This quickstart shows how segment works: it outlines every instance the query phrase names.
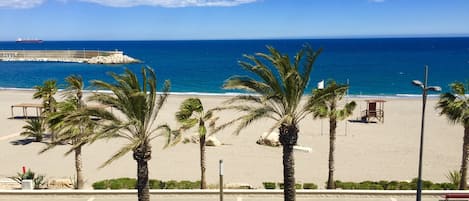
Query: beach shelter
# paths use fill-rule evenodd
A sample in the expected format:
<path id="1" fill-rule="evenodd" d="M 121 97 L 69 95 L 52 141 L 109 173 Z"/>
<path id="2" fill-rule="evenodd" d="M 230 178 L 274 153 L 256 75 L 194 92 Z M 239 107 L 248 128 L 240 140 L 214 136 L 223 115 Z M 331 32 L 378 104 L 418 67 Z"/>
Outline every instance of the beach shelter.
<path id="1" fill-rule="evenodd" d="M 371 119 L 375 119 L 383 123 L 384 123 L 384 100 L 377 99 L 373 99 L 371 100 L 365 100 L 366 104 L 367 102 L 367 106 L 366 110 L 362 111 L 361 116 L 362 121 L 369 122 L 370 122 Z"/>

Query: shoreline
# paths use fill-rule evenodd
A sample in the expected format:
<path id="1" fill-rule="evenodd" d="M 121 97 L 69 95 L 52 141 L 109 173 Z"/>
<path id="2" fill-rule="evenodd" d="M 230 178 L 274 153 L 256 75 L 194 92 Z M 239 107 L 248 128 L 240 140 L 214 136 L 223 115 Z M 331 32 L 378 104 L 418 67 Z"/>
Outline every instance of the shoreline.
<path id="1" fill-rule="evenodd" d="M 359 95 L 355 94 L 349 94 L 344 97 L 344 99 L 375 99 L 379 98 L 380 99 L 412 99 L 421 98 L 422 94 L 401 94 L 389 95 L 385 95 L 363 94 Z M 229 92 L 223 93 L 201 92 L 171 92 L 171 90 L 168 94 L 176 96 L 203 96 L 226 97 L 231 97 L 243 94 L 246 94 L 244 93 Z M 0 87 L 0 91 L 34 91 L 34 88 L 18 88 L 4 87 Z M 110 91 L 104 90 L 82 90 L 86 93 L 98 92 L 107 93 L 111 93 Z M 439 98 L 439 94 L 427 94 L 428 99 L 435 99 Z M 64 91 L 64 89 L 59 89 L 58 92 Z M 157 92 L 160 93 L 162 92 Z M 308 95 L 303 95 L 306 96 Z"/>

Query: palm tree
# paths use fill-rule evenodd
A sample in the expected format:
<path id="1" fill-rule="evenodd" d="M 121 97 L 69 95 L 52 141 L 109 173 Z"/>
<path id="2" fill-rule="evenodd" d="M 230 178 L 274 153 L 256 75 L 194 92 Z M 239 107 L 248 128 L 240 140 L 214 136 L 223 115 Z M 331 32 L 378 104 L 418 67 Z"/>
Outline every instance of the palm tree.
<path id="1" fill-rule="evenodd" d="M 459 189 L 462 190 L 466 189 L 467 183 L 466 181 L 469 151 L 469 97 L 465 95 L 468 93 L 469 86 L 469 82 L 465 85 L 460 82 L 456 82 L 451 84 L 451 93 L 449 92 L 440 95 L 440 97 L 436 107 L 441 110 L 439 115 L 445 115 L 450 122 L 454 124 L 461 124 L 464 128 L 464 132 L 462 154 L 462 159 L 460 171 L 461 179 L 459 183 Z"/>
<path id="2" fill-rule="evenodd" d="M 41 142 L 43 138 L 45 131 L 45 129 L 43 121 L 41 118 L 34 118 L 26 121 L 27 124 L 22 127 L 24 130 L 20 135 L 28 137 L 34 137 L 36 142 Z"/>
<path id="3" fill-rule="evenodd" d="M 329 168 L 327 185 L 327 189 L 335 189 L 334 174 L 334 157 L 335 145 L 337 122 L 343 120 L 351 115 L 357 104 L 353 101 L 345 104 L 343 108 L 341 109 L 338 108 L 338 102 L 345 96 L 349 86 L 347 85 L 338 84 L 333 80 L 329 80 L 325 89 L 317 89 L 313 90 L 313 96 L 309 103 L 308 103 L 313 114 L 313 118 L 329 118 L 329 164 L 328 166 Z"/>
<path id="4" fill-rule="evenodd" d="M 206 189 L 206 178 L 205 173 L 206 169 L 205 164 L 205 149 L 206 143 L 207 129 L 205 123 L 209 121 L 209 125 L 213 127 L 215 120 L 218 120 L 213 114 L 213 110 L 204 111 L 203 105 L 199 98 L 188 98 L 181 103 L 179 111 L 176 114 L 176 120 L 183 125 L 179 129 L 183 131 L 194 127 L 198 125 L 199 142 L 200 156 L 201 178 L 201 189 Z"/>
<path id="5" fill-rule="evenodd" d="M 34 100 L 35 99 L 42 99 L 43 101 L 43 105 L 45 112 L 54 112 L 55 108 L 56 101 L 54 97 L 58 90 L 56 82 L 56 80 L 48 80 L 44 81 L 43 86 L 38 85 L 33 88 L 37 90 L 36 91 L 33 95 Z"/>
<path id="6" fill-rule="evenodd" d="M 104 131 L 98 136 L 109 138 L 122 138 L 128 140 L 128 144 L 125 145 L 100 167 L 104 167 L 132 150 L 133 154 L 133 158 L 137 163 L 137 179 L 138 201 L 149 201 L 148 161 L 151 159 L 151 140 L 159 136 L 167 136 L 170 143 L 171 135 L 169 126 L 165 124 L 154 127 L 155 121 L 168 95 L 170 85 L 170 81 L 165 81 L 163 88 L 163 93 L 157 95 L 157 82 L 154 70 L 148 67 L 143 67 L 141 73 L 142 77 L 141 84 L 135 74 L 127 68 L 124 74 L 118 75 L 114 73 L 110 73 L 116 83 L 109 83 L 97 80 L 92 81 L 93 85 L 99 88 L 109 90 L 113 92 L 112 94 L 97 93 L 90 97 L 90 100 L 95 101 L 107 106 L 113 107 L 122 113 L 125 118 L 121 119 L 113 115 L 101 118 L 108 120 L 108 123 L 102 125 Z M 163 133 L 157 133 L 161 129 Z M 100 117 L 102 115 L 95 115 Z"/>
<path id="7" fill-rule="evenodd" d="M 235 132 L 237 135 L 243 129 L 255 121 L 266 118 L 273 119 L 275 122 L 271 129 L 279 128 L 279 140 L 283 148 L 284 201 L 294 201 L 296 196 L 295 186 L 294 163 L 293 146 L 297 144 L 298 135 L 299 131 L 298 124 L 310 111 L 305 104 L 300 103 L 309 80 L 313 65 L 321 50 L 315 51 L 310 47 L 306 46 L 298 52 L 291 61 L 289 55 L 282 55 L 279 51 L 272 47 L 267 47 L 271 54 L 257 53 L 254 55 L 244 55 L 251 63 L 240 61 L 239 64 L 248 72 L 256 75 L 256 79 L 248 76 L 233 76 L 224 82 L 224 89 L 236 89 L 258 94 L 247 94 L 239 95 L 228 100 L 229 105 L 220 109 L 232 109 L 244 112 L 243 115 L 219 127 L 218 130 L 223 128 L 231 124 L 239 122 Z M 264 61 L 270 62 L 269 65 L 264 64 Z"/>
<path id="8" fill-rule="evenodd" d="M 82 149 L 83 145 L 90 143 L 93 139 L 94 130 L 97 126 L 97 122 L 93 120 L 91 116 L 87 114 L 86 105 L 82 102 L 83 91 L 83 82 L 81 77 L 76 75 L 72 75 L 66 78 L 66 82 L 69 84 L 66 92 L 67 99 L 63 102 L 59 102 L 57 105 L 57 111 L 49 114 L 47 120 L 51 127 L 56 131 L 57 139 L 53 141 L 44 149 L 39 152 L 42 153 L 64 142 L 68 142 L 72 146 L 65 154 L 67 155 L 74 151 L 75 155 L 76 183 L 76 189 L 83 189 L 84 185 L 82 154 Z"/>
<path id="9" fill-rule="evenodd" d="M 56 102 L 57 102 L 54 96 L 57 92 L 58 90 L 56 82 L 56 80 L 45 80 L 42 86 L 38 85 L 33 88 L 37 90 L 36 91 L 33 95 L 34 100 L 35 99 L 42 99 L 42 103 L 43 105 L 44 111 L 41 116 L 43 118 L 47 117 L 48 113 L 55 112 Z M 51 139 L 54 140 L 55 138 L 54 130 L 52 128 L 51 130 Z"/>

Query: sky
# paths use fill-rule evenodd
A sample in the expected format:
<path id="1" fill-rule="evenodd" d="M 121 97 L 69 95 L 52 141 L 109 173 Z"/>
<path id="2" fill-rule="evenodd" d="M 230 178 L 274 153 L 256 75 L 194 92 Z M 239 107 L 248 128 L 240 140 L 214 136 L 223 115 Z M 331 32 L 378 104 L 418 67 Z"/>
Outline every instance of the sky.
<path id="1" fill-rule="evenodd" d="M 20 38 L 36 38 L 46 40 L 173 40 L 212 39 L 253 39 L 294 38 L 352 38 L 385 37 L 469 36 L 469 0 L 0 0 L 0 41 L 11 41 Z"/>

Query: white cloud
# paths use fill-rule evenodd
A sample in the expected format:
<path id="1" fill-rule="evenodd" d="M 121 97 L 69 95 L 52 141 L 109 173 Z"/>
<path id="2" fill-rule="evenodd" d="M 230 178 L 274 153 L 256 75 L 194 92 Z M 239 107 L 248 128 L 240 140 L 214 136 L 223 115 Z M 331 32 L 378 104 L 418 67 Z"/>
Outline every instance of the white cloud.
<path id="1" fill-rule="evenodd" d="M 118 7 L 123 7 L 144 6 L 149 6 L 172 7 L 223 7 L 236 6 L 241 4 L 252 3 L 258 0 L 79 0 L 81 1 L 90 2 L 100 4 L 105 6 Z"/>
<path id="2" fill-rule="evenodd" d="M 4 7 L 9 8 L 30 8 L 35 7 L 42 4 L 46 0 L 0 0 L 0 8 Z"/>
<path id="3" fill-rule="evenodd" d="M 80 1 L 94 3 L 106 6 L 115 7 L 122 7 L 145 6 L 176 7 L 224 7 L 237 6 L 242 4 L 253 3 L 259 0 L 77 0 Z M 0 0 L 0 8 L 4 7 L 7 8 L 20 8 L 24 9 L 28 8 L 32 8 L 41 5 L 48 0 Z M 72 0 L 55 0 L 64 3 L 71 1 Z"/>

